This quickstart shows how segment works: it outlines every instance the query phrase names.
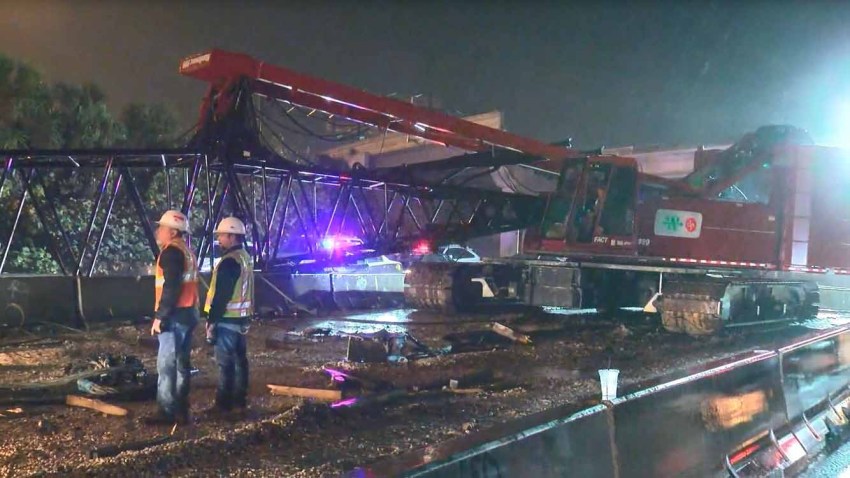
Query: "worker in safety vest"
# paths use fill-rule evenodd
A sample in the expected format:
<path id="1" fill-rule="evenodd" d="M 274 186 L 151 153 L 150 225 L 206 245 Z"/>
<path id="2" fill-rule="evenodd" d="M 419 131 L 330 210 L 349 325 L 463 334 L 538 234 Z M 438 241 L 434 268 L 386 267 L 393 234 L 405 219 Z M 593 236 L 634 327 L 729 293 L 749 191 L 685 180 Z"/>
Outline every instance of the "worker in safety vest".
<path id="1" fill-rule="evenodd" d="M 220 373 L 215 403 L 210 412 L 214 413 L 243 412 L 247 405 L 248 373 L 248 363 L 246 345 L 246 336 L 250 320 L 253 315 L 254 283 L 252 258 L 244 248 L 246 229 L 244 223 L 235 217 L 223 218 L 214 232 L 223 251 L 221 259 L 214 269 L 204 309 L 207 319 L 207 342 L 215 347 L 215 355 Z"/>
<path id="2" fill-rule="evenodd" d="M 169 210 L 162 215 L 155 233 L 160 252 L 156 262 L 155 281 L 155 316 L 151 330 L 152 335 L 158 334 L 159 346 L 157 360 L 158 381 L 157 388 L 158 412 L 145 420 L 150 424 L 185 424 L 189 422 L 190 359 L 192 333 L 199 320 L 198 269 L 196 258 L 188 247 L 184 236 L 189 230 L 188 218 L 179 211 Z"/>

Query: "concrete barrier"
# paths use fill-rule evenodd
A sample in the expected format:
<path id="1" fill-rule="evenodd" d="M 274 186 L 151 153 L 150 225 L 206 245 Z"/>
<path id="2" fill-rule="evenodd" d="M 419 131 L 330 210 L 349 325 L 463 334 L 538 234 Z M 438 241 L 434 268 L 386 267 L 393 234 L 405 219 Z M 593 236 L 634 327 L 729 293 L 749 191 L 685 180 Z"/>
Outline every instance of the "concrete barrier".
<path id="1" fill-rule="evenodd" d="M 786 403 L 786 420 L 792 421 L 800 419 L 803 413 L 814 408 L 824 401 L 825 397 L 837 394 L 848 385 L 848 369 L 850 365 L 850 330 L 843 328 L 835 331 L 810 338 L 780 349 L 781 369 L 784 396 Z"/>
<path id="2" fill-rule="evenodd" d="M 348 477 L 494 477 L 498 476 L 667 477 L 735 477 L 747 462 L 767 471 L 803 466 L 803 458 L 823 451 L 828 430 L 849 420 L 842 408 L 850 403 L 848 366 L 850 362 L 850 329 L 843 328 L 799 339 L 777 350 L 752 352 L 671 381 L 643 389 L 578 413 L 563 407 L 508 422 L 488 430 L 358 468 L 344 475 Z"/>
<path id="3" fill-rule="evenodd" d="M 574 408 L 559 407 L 506 423 L 481 432 L 386 460 L 370 468 L 357 470 L 346 476 L 354 477 L 383 476 L 452 477 L 468 476 L 485 477 L 533 476 L 542 477 L 580 476 L 591 478 L 606 478 L 614 476 L 613 451 L 607 425 L 613 418 L 607 406 L 600 405 L 573 413 Z"/>
<path id="4" fill-rule="evenodd" d="M 708 476 L 718 471 L 721 463 L 717 458 L 729 453 L 752 437 L 761 435 L 784 424 L 785 410 L 779 374 L 779 355 L 774 352 L 764 352 L 717 368 L 615 400 L 613 408 L 616 446 L 619 458 L 620 477 L 659 477 Z"/>
<path id="5" fill-rule="evenodd" d="M 29 321 L 47 321 L 71 325 L 76 324 L 76 316 L 75 283 L 73 278 L 58 276 L 29 276 L 5 275 L 0 277 L 0 319 L 0 323 L 9 326 L 18 326 Z"/>
<path id="6" fill-rule="evenodd" d="M 153 276 L 133 277 L 103 277 L 79 278 L 80 292 L 80 298 L 75 297 L 70 300 L 78 300 L 82 307 L 83 316 L 90 322 L 101 322 L 116 319 L 123 319 L 138 318 L 152 315 L 154 306 L 153 300 L 154 280 Z"/>
<path id="7" fill-rule="evenodd" d="M 82 318 L 91 323 L 120 319 L 136 319 L 153 314 L 153 301 L 154 281 L 152 276 L 135 277 L 131 276 L 85 277 L 2 275 L 0 279 L 0 326 L 18 326 L 28 321 L 48 321 L 71 326 L 81 326 Z M 258 313 L 265 315 L 286 311 L 292 305 L 286 297 L 316 309 L 361 309 L 398 306 L 403 302 L 403 274 L 358 274 L 354 273 L 336 274 L 325 273 L 292 275 L 277 273 L 257 274 L 255 292 Z M 202 282 L 199 286 L 201 302 L 205 300 L 206 286 Z M 209 284 L 210 274 L 202 274 L 205 283 Z"/>

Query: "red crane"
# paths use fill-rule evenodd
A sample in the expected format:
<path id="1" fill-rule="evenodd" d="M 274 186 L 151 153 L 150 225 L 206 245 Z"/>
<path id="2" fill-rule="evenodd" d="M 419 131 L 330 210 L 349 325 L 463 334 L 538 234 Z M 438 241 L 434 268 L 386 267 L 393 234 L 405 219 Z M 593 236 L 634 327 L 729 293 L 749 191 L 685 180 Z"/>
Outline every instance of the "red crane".
<path id="1" fill-rule="evenodd" d="M 211 83 L 201 118 L 224 118 L 233 111 L 241 93 L 250 93 L 377 127 L 480 153 L 448 162 L 446 166 L 484 167 L 536 161 L 561 175 L 556 192 L 541 197 L 544 211 L 527 225 L 523 256 L 474 264 L 416 264 L 407 278 L 406 296 L 413 304 L 453 310 L 507 302 L 570 307 L 594 307 L 609 310 L 628 305 L 660 306 L 664 325 L 671 330 L 697 334 L 714 333 L 722 327 L 791 320 L 816 314 L 818 302 L 817 284 L 823 277 L 799 276 L 827 270 L 842 273 L 850 269 L 850 218 L 829 221 L 825 212 L 843 199 L 837 191 L 848 190 L 847 175 L 833 174 L 845 159 L 832 150 L 810 146 L 805 134 L 792 127 L 767 127 L 747 136 L 726 151 L 697 151 L 695 172 L 677 182 L 639 173 L 635 159 L 599 154 L 590 154 L 482 126 L 442 113 L 264 63 L 242 54 L 214 50 L 182 60 L 180 73 Z M 449 241 L 465 238 L 461 229 L 447 228 L 438 240 Z M 488 163 L 486 153 L 511 152 L 510 160 Z"/>

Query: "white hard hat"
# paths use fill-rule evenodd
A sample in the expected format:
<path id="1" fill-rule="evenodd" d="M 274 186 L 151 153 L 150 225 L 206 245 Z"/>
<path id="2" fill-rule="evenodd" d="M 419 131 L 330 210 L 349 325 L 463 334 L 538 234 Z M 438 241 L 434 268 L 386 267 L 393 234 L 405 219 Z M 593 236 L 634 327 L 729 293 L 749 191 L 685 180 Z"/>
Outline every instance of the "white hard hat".
<path id="1" fill-rule="evenodd" d="M 235 217 L 229 217 L 222 219 L 214 233 L 219 234 L 229 234 L 246 235 L 246 228 L 243 222 L 239 219 Z"/>
<path id="2" fill-rule="evenodd" d="M 156 224 L 174 229 L 185 233 L 189 231 L 189 222 L 186 216 L 182 212 L 174 210 L 168 210 L 163 214 L 161 218 Z"/>

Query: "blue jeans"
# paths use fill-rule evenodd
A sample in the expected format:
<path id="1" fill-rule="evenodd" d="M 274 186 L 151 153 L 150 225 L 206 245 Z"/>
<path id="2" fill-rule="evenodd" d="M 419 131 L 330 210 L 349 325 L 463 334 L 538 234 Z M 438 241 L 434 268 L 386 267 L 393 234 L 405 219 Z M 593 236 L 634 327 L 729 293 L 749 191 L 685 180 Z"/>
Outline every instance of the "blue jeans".
<path id="1" fill-rule="evenodd" d="M 228 324 L 217 324 L 215 328 L 216 337 L 215 346 L 215 356 L 220 371 L 216 399 L 216 406 L 229 411 L 233 407 L 245 407 L 247 403 L 248 375 L 248 366 L 246 336 L 240 330 L 239 326 Z"/>
<path id="2" fill-rule="evenodd" d="M 170 320 L 164 325 L 165 329 L 158 335 L 159 345 L 157 360 L 158 381 L 157 392 L 157 402 L 161 412 L 170 417 L 187 414 L 189 409 L 190 374 L 191 366 L 190 360 L 192 332 L 197 324 L 198 316 L 198 311 L 191 309 L 177 310 L 176 314 L 184 315 L 183 321 Z"/>

